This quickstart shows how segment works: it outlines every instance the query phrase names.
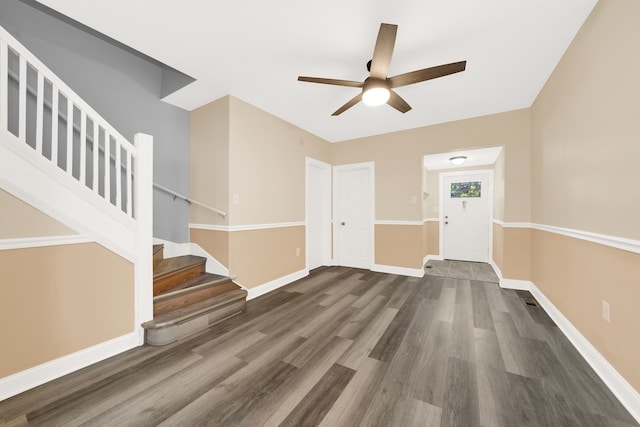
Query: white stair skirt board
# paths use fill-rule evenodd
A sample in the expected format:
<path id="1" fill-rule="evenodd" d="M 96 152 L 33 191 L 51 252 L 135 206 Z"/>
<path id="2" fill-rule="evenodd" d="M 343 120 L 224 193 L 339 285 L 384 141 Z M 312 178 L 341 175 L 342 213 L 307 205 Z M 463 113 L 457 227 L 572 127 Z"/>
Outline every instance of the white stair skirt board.
<path id="1" fill-rule="evenodd" d="M 414 277 L 422 278 L 424 276 L 425 272 L 423 268 L 417 268 L 419 269 L 393 266 L 374 264 L 371 269 L 372 271 L 398 275 Z"/>
<path id="2" fill-rule="evenodd" d="M 225 276 L 230 276 L 229 270 L 221 263 L 197 244 L 193 243 L 177 243 L 156 238 L 154 238 L 154 244 L 164 244 L 163 253 L 164 258 L 168 258 L 186 255 L 192 255 L 201 256 L 207 258 L 206 267 L 206 272 L 209 273 Z"/>
<path id="3" fill-rule="evenodd" d="M 235 282 L 248 292 L 247 301 L 277 289 L 309 275 L 309 270 L 304 269 L 279 278 L 269 282 L 251 288 L 247 288 L 240 283 Z"/>
<path id="4" fill-rule="evenodd" d="M 619 373 L 572 324 L 532 282 L 530 291 L 546 312 L 578 351 L 612 392 L 635 419 L 636 421 L 640 422 L 640 395 Z"/>
<path id="5" fill-rule="evenodd" d="M 133 332 L 128 334 L 62 357 L 0 379 L 0 401 L 8 398 L 63 376 L 131 349 L 140 345 L 138 333 Z"/>

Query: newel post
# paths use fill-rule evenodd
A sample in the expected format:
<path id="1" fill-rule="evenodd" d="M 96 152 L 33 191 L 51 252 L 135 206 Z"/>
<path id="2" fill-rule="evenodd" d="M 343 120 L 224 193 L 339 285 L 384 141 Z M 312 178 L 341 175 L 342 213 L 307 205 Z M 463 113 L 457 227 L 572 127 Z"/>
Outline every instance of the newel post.
<path id="1" fill-rule="evenodd" d="M 136 148 L 136 153 L 134 167 L 135 176 L 134 181 L 134 211 L 137 227 L 135 277 L 135 327 L 140 337 L 140 344 L 144 344 L 144 331 L 141 324 L 153 319 L 153 263 L 152 259 L 153 231 L 153 136 L 139 133 L 134 136 L 134 144 Z"/>

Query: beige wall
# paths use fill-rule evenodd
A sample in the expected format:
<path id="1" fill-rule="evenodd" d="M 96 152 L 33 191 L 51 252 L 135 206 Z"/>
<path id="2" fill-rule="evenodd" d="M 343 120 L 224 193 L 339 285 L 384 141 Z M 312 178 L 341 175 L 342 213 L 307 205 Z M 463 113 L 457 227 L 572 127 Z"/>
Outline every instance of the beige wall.
<path id="1" fill-rule="evenodd" d="M 509 112 L 364 138 L 337 143 L 332 146 L 332 163 L 336 165 L 370 161 L 375 161 L 376 212 L 374 217 L 378 220 L 399 220 L 418 221 L 423 219 L 423 205 L 410 203 L 413 195 L 420 201 L 423 183 L 423 156 L 466 148 L 482 148 L 500 146 L 505 147 L 505 205 L 505 219 L 514 222 L 530 222 L 530 118 L 528 109 Z M 430 210 L 427 217 L 434 216 Z"/>
<path id="2" fill-rule="evenodd" d="M 392 266 L 419 269 L 422 267 L 423 257 L 423 250 L 422 246 L 423 238 L 423 227 L 420 225 L 399 225 L 375 224 L 375 263 L 379 265 Z"/>
<path id="3" fill-rule="evenodd" d="M 300 226 L 231 232 L 229 236 L 229 245 L 232 256 L 229 267 L 230 271 L 237 276 L 236 281 L 244 287 L 251 288 L 283 277 L 305 269 L 305 226 Z M 296 248 L 300 248 L 300 255 L 296 255 Z"/>
<path id="4" fill-rule="evenodd" d="M 306 156 L 329 163 L 332 144 L 234 97 L 226 97 L 193 111 L 191 119 L 192 129 L 191 157 L 195 169 L 192 173 L 192 197 L 229 211 L 226 221 L 195 206 L 191 206 L 191 222 L 210 225 L 249 226 L 303 222 L 305 218 L 305 178 Z M 226 266 L 239 284 L 251 288 L 305 269 L 305 235 L 303 226 L 292 226 L 243 231 L 218 231 L 190 229 L 190 239 L 208 251 Z M 210 159 L 220 157 L 227 163 L 215 171 Z M 216 179 L 226 188 L 212 187 Z M 296 255 L 296 248 L 300 248 L 300 255 Z"/>
<path id="5" fill-rule="evenodd" d="M 228 269 L 229 267 L 229 231 L 209 230 L 194 228 L 190 228 L 190 242 L 196 243 Z"/>
<path id="6" fill-rule="evenodd" d="M 95 243 L 32 248 L 0 251 L 0 335 L 2 339 L 0 378 L 7 376 L 123 335 L 134 331 L 134 269 L 132 264 Z"/>
<path id="7" fill-rule="evenodd" d="M 640 116 L 638 106 L 640 95 L 640 52 L 638 48 L 640 4 L 637 0 L 600 0 L 558 65 L 532 107 L 532 220 L 536 223 L 639 240 L 640 194 L 638 160 L 640 156 Z M 636 329 L 640 322 L 637 305 L 640 300 L 640 255 L 534 229 L 532 233 L 532 280 L 563 314 L 625 378 L 636 390 L 640 392 L 640 343 Z M 609 301 L 611 308 L 611 323 L 604 322 L 601 315 L 602 300 Z"/>
<path id="8" fill-rule="evenodd" d="M 439 255 L 439 225 L 440 225 L 439 221 L 430 221 L 426 223 L 427 233 L 427 246 L 426 251 L 427 255 Z"/>
<path id="9" fill-rule="evenodd" d="M 493 178 L 494 190 L 493 197 L 494 195 L 493 218 L 504 222 L 505 204 L 505 153 L 503 149 L 496 160 L 493 167 L 494 174 Z M 530 184 L 526 186 L 530 188 Z"/>
<path id="10" fill-rule="evenodd" d="M 309 157 L 326 163 L 330 163 L 330 143 L 232 96 L 230 100 L 230 161 L 229 190 L 232 200 L 235 194 L 239 196 L 239 204 L 231 203 L 229 220 L 231 225 L 243 225 L 305 221 L 305 157 Z"/>
<path id="11" fill-rule="evenodd" d="M 227 96 L 190 112 L 190 197 L 198 201 L 228 213 L 229 207 L 229 107 L 230 97 Z M 195 204 L 190 204 L 190 222 L 198 224 L 210 224 L 219 225 L 228 224 L 228 219 Z"/>
<path id="12" fill-rule="evenodd" d="M 640 51 L 638 42 L 640 38 L 640 3 L 636 0 L 601 0 L 595 7 L 545 86 L 532 108 L 533 138 L 532 162 L 533 166 L 533 218 L 536 223 L 564 227 L 640 240 L 640 187 L 637 183 L 640 177 L 638 162 L 640 158 L 640 110 L 637 103 L 640 98 Z"/>
<path id="13" fill-rule="evenodd" d="M 12 195 L 4 190 L 0 189 L 0 239 L 28 238 L 37 237 L 65 236 L 78 234 L 76 232 Z"/>
<path id="14" fill-rule="evenodd" d="M 533 230 L 533 282 L 580 332 L 636 390 L 640 392 L 640 342 L 637 329 L 640 324 L 640 311 L 637 306 L 640 299 L 640 254 L 633 253 L 569 237 L 537 230 Z M 601 318 L 603 300 L 610 304 L 610 324 Z"/>

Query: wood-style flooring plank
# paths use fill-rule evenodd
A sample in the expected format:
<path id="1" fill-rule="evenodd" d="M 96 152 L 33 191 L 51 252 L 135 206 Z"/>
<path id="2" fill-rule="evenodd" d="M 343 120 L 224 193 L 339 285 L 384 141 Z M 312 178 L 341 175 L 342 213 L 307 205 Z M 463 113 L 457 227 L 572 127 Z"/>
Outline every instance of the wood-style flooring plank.
<path id="1" fill-rule="evenodd" d="M 279 425 L 289 427 L 306 426 L 310 427 L 319 425 L 322 420 L 340 395 L 353 376 L 355 371 L 338 364 L 334 364 L 329 370 L 316 384 L 313 388 Z"/>
<path id="2" fill-rule="evenodd" d="M 495 427 L 532 426 L 628 427 L 639 426 L 538 304 L 528 292 L 501 289 L 496 283 L 479 282 L 472 264 L 473 279 L 466 278 L 468 266 L 442 261 L 441 274 L 453 271 L 459 278 L 431 276 L 412 278 L 341 267 L 326 267 L 313 270 L 309 276 L 248 302 L 246 312 L 164 347 L 143 346 L 91 366 L 0 403 L 0 425 L 130 426 L 258 426 L 298 425 L 347 426 L 470 426 Z M 488 265 L 481 271 L 489 277 Z"/>

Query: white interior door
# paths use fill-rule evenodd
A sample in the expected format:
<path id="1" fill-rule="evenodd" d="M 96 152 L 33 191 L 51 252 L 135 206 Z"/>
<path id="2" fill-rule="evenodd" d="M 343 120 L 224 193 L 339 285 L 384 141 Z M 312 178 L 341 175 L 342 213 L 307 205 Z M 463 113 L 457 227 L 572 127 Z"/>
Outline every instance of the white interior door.
<path id="1" fill-rule="evenodd" d="M 373 261 L 373 217 L 374 201 L 373 192 L 374 184 L 373 163 L 361 163 L 357 164 L 334 167 L 334 256 L 336 265 L 370 269 Z"/>
<path id="2" fill-rule="evenodd" d="M 306 179 L 307 183 L 306 194 L 306 242 L 307 268 L 311 270 L 324 265 L 330 265 L 331 261 L 331 165 L 312 159 L 307 157 L 306 166 Z"/>
<path id="3" fill-rule="evenodd" d="M 493 200 L 491 171 L 465 173 L 441 174 L 441 198 L 442 202 L 441 217 L 441 252 L 444 259 L 484 262 L 488 262 L 490 254 L 490 222 Z"/>

